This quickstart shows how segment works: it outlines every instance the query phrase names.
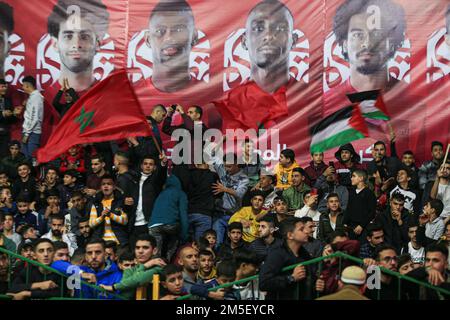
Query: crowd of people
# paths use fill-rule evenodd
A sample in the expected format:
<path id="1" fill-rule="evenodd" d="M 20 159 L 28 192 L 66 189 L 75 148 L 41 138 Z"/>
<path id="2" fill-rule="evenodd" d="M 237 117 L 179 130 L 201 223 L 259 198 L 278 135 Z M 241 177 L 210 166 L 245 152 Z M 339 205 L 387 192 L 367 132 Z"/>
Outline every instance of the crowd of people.
<path id="1" fill-rule="evenodd" d="M 351 144 L 342 145 L 335 154 L 336 162 L 323 163 L 324 153 L 312 153 L 309 166 L 301 168 L 292 149 L 282 150 L 278 163 L 271 172 L 254 150 L 254 140 L 243 140 L 242 154 L 223 157 L 210 148 L 212 166 L 205 162 L 174 164 L 166 157 L 161 132 L 170 135 L 176 128 L 192 132 L 197 125 L 206 130 L 200 106 L 191 106 L 185 111 L 182 106 L 156 105 L 147 120 L 153 136 L 73 146 L 59 158 L 49 163 L 37 163 L 35 156 L 41 138 L 44 101 L 32 76 L 23 78 L 22 89 L 29 96 L 21 108 L 12 105 L 7 82 L 0 80 L 1 111 L 0 118 L 1 157 L 0 162 L 0 246 L 69 276 L 77 269 L 81 279 L 104 288 L 102 292 L 85 285 L 75 289 L 60 281 L 59 276 L 44 269 L 0 253 L 0 293 L 19 299 L 61 296 L 115 298 L 106 292 L 117 293 L 129 299 L 153 297 L 153 275 L 160 274 L 159 298 L 169 300 L 190 294 L 192 299 L 237 300 L 286 299 L 392 299 L 440 299 L 449 297 L 406 281 L 399 287 L 392 274 L 381 271 L 381 287 L 367 287 L 367 267 L 378 266 L 450 290 L 449 264 L 450 232 L 450 160 L 445 157 L 445 146 L 437 140 L 430 147 L 431 159 L 421 164 L 415 162 L 413 152 L 406 150 L 399 157 L 395 147 L 395 135 L 388 143 L 377 141 L 372 148 L 373 161 L 363 164 Z M 335 256 L 325 259 L 320 269 L 317 265 L 299 266 L 290 271 L 282 271 L 285 267 L 332 254 L 339 251 L 364 260 L 364 269 L 349 261 L 340 262 Z M 54 107 L 62 116 L 78 98 L 66 81 L 54 101 Z M 10 125 L 15 122 L 22 122 L 22 140 L 11 139 Z M 258 274 L 251 280 L 216 290 L 209 289 Z M 182 124 L 174 126 L 171 120 L 175 112 L 181 114 Z"/>

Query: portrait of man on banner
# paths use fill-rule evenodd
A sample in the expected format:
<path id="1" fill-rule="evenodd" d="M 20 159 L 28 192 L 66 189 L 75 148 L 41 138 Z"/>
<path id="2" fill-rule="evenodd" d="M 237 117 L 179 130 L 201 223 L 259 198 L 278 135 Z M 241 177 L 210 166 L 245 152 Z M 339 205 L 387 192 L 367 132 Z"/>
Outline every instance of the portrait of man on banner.
<path id="1" fill-rule="evenodd" d="M 195 21 L 192 9 L 188 2 L 183 0 L 175 1 L 160 1 L 153 9 L 150 15 L 149 22 L 149 27 L 146 36 L 146 44 L 151 49 L 153 64 L 152 83 L 155 88 L 163 92 L 176 92 L 189 86 L 193 80 L 191 76 L 189 66 L 191 50 L 196 44 L 198 40 L 198 31 L 195 26 Z"/>
<path id="2" fill-rule="evenodd" d="M 96 81 L 101 80 L 94 77 L 94 68 L 95 56 L 100 50 L 101 43 L 107 33 L 109 25 L 109 14 L 106 5 L 100 0 L 58 0 L 48 18 L 48 32 L 51 37 L 51 47 L 58 55 L 60 62 L 59 78 L 53 85 L 50 91 L 50 98 L 64 85 L 64 79 L 68 79 L 68 85 L 81 95 L 91 87 Z M 106 74 L 113 70 L 106 70 Z"/>
<path id="3" fill-rule="evenodd" d="M 336 87 L 330 89 L 325 95 L 324 114 L 329 115 L 349 103 L 344 94 L 349 93 L 380 89 L 388 91 L 400 82 L 389 74 L 388 63 L 394 56 L 397 50 L 402 47 L 402 43 L 405 39 L 406 23 L 405 13 L 403 7 L 392 0 L 345 0 L 337 9 L 333 19 L 333 30 L 337 43 L 342 49 L 342 53 L 349 66 L 349 76 L 347 80 Z"/>
<path id="4" fill-rule="evenodd" d="M 214 102 L 224 121 L 224 128 L 236 128 L 249 129 L 266 128 L 274 126 L 277 120 L 289 114 L 287 102 L 287 89 L 298 80 L 290 76 L 290 54 L 298 40 L 298 34 L 294 29 L 294 17 L 290 9 L 283 3 L 277 0 L 264 0 L 255 5 L 248 13 L 245 26 L 245 31 L 242 37 L 242 47 L 247 50 L 250 64 L 250 76 L 248 80 L 226 92 L 224 99 Z"/>

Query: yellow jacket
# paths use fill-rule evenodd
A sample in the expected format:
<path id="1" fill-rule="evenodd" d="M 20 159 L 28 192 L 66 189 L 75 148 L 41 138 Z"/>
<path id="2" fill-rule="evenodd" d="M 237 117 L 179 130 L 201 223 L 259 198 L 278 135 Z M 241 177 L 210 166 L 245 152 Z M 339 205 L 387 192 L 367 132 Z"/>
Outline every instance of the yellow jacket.
<path id="1" fill-rule="evenodd" d="M 274 186 L 278 189 L 282 189 L 284 190 L 290 187 L 292 182 L 292 170 L 295 168 L 300 167 L 296 162 L 295 160 L 291 165 L 290 167 L 286 168 L 285 168 L 280 164 L 279 163 L 275 166 L 274 171 L 275 176 L 276 174 L 276 186 Z"/>
<path id="2" fill-rule="evenodd" d="M 250 228 L 243 228 L 243 240 L 247 242 L 251 242 L 255 240 L 259 237 L 258 232 L 259 224 L 256 220 L 256 216 L 253 213 L 251 206 L 247 206 L 242 208 L 234 214 L 231 217 L 228 223 L 230 224 L 233 222 L 240 222 L 243 220 L 247 220 L 251 222 Z M 263 214 L 267 213 L 267 211 L 263 210 L 260 212 Z"/>

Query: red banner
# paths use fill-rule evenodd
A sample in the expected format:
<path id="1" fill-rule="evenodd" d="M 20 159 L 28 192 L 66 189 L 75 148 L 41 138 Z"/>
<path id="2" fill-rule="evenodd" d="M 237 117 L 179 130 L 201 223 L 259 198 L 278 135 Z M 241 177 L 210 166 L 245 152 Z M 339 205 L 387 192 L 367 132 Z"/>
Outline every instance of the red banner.
<path id="1" fill-rule="evenodd" d="M 145 113 L 149 114 L 154 104 L 171 105 L 177 103 L 185 107 L 196 104 L 205 107 L 205 122 L 212 122 L 230 110 L 216 110 L 227 103 L 215 105 L 211 102 L 226 99 L 243 86 L 256 85 L 260 90 L 247 90 L 241 108 L 233 108 L 233 117 L 250 119 L 262 93 L 276 95 L 283 91 L 286 96 L 287 112 L 275 112 L 269 127 L 280 129 L 280 146 L 272 146 L 274 158 L 279 156 L 277 151 L 286 147 L 294 149 L 300 164 L 309 163 L 310 128 L 324 117 L 348 104 L 347 93 L 381 89 L 397 138 L 397 149 L 400 154 L 408 149 L 416 152 L 416 160 L 421 161 L 430 157 L 431 142 L 436 139 L 448 144 L 450 116 L 450 45 L 445 16 L 449 5 L 447 0 L 325 0 L 304 1 L 292 0 L 275 1 L 201 0 L 176 1 L 134 0 L 39 0 L 32 1 L 2 0 L 13 8 L 14 28 L 1 27 L 7 34 L 10 50 L 3 56 L 5 79 L 17 86 L 25 74 L 35 75 L 46 99 L 50 103 L 60 86 L 58 82 L 64 78 L 81 94 L 98 81 L 104 79 L 116 69 L 126 68 Z M 371 158 L 370 145 L 377 139 L 389 140 L 388 123 L 378 122 L 380 134 L 353 144 L 365 162 Z M 329 150 L 325 158 L 330 161 L 336 150 Z M 246 100 L 252 107 L 246 109 Z"/>

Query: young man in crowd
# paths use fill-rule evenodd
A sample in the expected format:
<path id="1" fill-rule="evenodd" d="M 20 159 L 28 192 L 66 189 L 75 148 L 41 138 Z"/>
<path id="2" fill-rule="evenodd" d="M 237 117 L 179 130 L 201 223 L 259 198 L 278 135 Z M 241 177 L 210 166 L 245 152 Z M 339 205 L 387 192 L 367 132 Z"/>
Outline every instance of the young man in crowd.
<path id="1" fill-rule="evenodd" d="M 17 200 L 19 195 L 27 198 L 31 203 L 36 197 L 36 183 L 34 177 L 31 173 L 31 165 L 25 162 L 21 163 L 17 166 L 17 171 L 18 177 L 13 183 L 12 188 L 12 192 L 13 198 Z"/>
<path id="2" fill-rule="evenodd" d="M 419 178 L 419 185 L 421 190 L 425 190 L 426 186 L 431 182 L 435 181 L 437 172 L 440 167 L 441 167 L 444 156 L 444 148 L 442 143 L 438 141 L 433 141 L 431 147 L 431 153 L 432 159 L 423 163 L 420 167 L 418 172 Z"/>
<path id="3" fill-rule="evenodd" d="M 104 175 L 101 181 L 101 192 L 97 194 L 90 209 L 90 217 L 89 224 L 91 229 L 93 229 L 93 237 L 97 237 L 105 240 L 106 241 L 114 241 L 122 246 L 126 246 L 128 243 L 128 234 L 126 226 L 128 222 L 128 215 L 126 211 L 126 206 L 123 206 L 123 198 L 119 191 L 114 189 L 115 183 L 111 175 Z"/>
<path id="4" fill-rule="evenodd" d="M 420 209 L 420 196 L 418 191 L 411 188 L 412 182 L 412 174 L 409 168 L 403 165 L 397 173 L 396 182 L 397 182 L 395 186 L 389 193 L 390 199 L 396 194 L 401 194 L 404 198 L 404 208 L 410 213 L 418 216 Z"/>
<path id="5" fill-rule="evenodd" d="M 411 219 L 408 223 L 408 235 L 409 241 L 406 246 L 401 249 L 400 254 L 410 254 L 410 260 L 415 264 L 419 264 L 423 265 L 425 258 L 425 249 L 423 245 L 417 241 L 417 233 L 419 226 L 418 222 L 414 221 Z"/>
<path id="6" fill-rule="evenodd" d="M 117 265 L 106 257 L 105 246 L 105 241 L 101 239 L 92 239 L 86 244 L 85 257 L 86 265 L 77 266 L 65 261 L 60 260 L 52 263 L 51 267 L 69 276 L 75 273 L 80 274 L 81 278 L 86 281 L 98 285 L 104 285 L 109 286 L 114 284 L 120 282 L 122 278 L 122 274 Z M 82 298 L 114 299 L 114 297 L 81 284 Z M 75 296 L 81 296 L 79 291 L 77 288 Z"/>
<path id="7" fill-rule="evenodd" d="M 183 268 L 174 264 L 170 264 L 165 266 L 162 270 L 160 274 L 160 279 L 163 290 L 161 290 L 161 295 L 160 300 L 174 300 L 179 297 L 189 294 L 184 287 Z"/>
<path id="8" fill-rule="evenodd" d="M 289 149 L 286 149 L 281 151 L 279 162 L 274 169 L 274 174 L 276 177 L 276 184 L 275 188 L 278 190 L 284 190 L 292 186 L 292 177 L 293 169 L 300 167 L 297 163 L 295 159 L 295 154 L 293 150 Z"/>
<path id="9" fill-rule="evenodd" d="M 58 261 L 60 260 L 68 262 L 70 261 L 70 256 L 71 256 L 69 252 L 69 247 L 67 243 L 62 241 L 52 241 L 54 245 L 54 252 L 55 250 L 53 261 Z"/>
<path id="10" fill-rule="evenodd" d="M 375 223 L 370 223 L 367 227 L 366 231 L 367 231 L 366 241 L 362 244 L 360 250 L 359 257 L 363 259 L 367 258 L 374 259 L 376 258 L 375 253 L 377 246 L 378 246 L 384 243 L 384 231 L 383 226 Z"/>
<path id="11" fill-rule="evenodd" d="M 357 239 L 361 240 L 365 239 L 366 233 L 365 229 L 368 224 L 375 217 L 376 203 L 376 198 L 373 192 L 367 186 L 367 173 L 362 170 L 356 170 L 352 173 L 352 177 L 351 179 L 353 188 L 349 194 L 349 202 L 346 210 L 344 214 L 344 225 L 347 225 L 350 229 L 350 237 L 353 239 Z"/>
<path id="12" fill-rule="evenodd" d="M 60 276 L 41 267 L 38 267 L 31 265 L 21 271 L 17 277 L 15 277 L 7 294 L 12 296 L 14 300 L 21 300 L 29 298 L 34 299 L 42 299 L 61 296 L 61 289 L 59 286 L 61 285 Z M 53 243 L 48 239 L 38 239 L 33 245 L 33 250 L 36 261 L 46 266 L 50 266 L 52 264 L 55 252 Z M 63 297 L 67 295 L 67 289 L 63 287 Z"/>
<path id="13" fill-rule="evenodd" d="M 402 194 L 397 193 L 393 194 L 389 201 L 389 207 L 382 214 L 377 216 L 376 223 L 383 227 L 384 238 L 384 242 L 392 246 L 396 249 L 396 252 L 400 252 L 402 247 L 408 243 L 408 224 L 410 217 L 409 212 L 404 208 L 405 200 Z"/>
<path id="14" fill-rule="evenodd" d="M 71 256 L 76 249 L 77 249 L 77 245 L 75 235 L 71 233 L 66 232 L 65 228 L 66 229 L 64 217 L 60 215 L 52 215 L 49 220 L 50 226 L 50 231 L 42 236 L 42 238 L 46 238 L 52 241 L 61 241 L 67 244 L 69 249 L 69 255 Z"/>
<path id="15" fill-rule="evenodd" d="M 204 282 L 216 277 L 216 269 L 214 261 L 214 253 L 209 250 L 200 250 L 199 253 L 199 260 L 198 279 L 199 279 Z"/>
<path id="16" fill-rule="evenodd" d="M 312 160 L 309 166 L 305 168 L 305 173 L 307 177 L 308 180 L 306 181 L 309 186 L 314 186 L 317 180 L 323 173 L 327 168 L 327 167 L 323 161 L 324 156 L 323 152 L 316 152 L 311 154 Z"/>
<path id="17" fill-rule="evenodd" d="M 7 212 L 3 213 L 0 213 L 0 222 L 2 219 L 3 223 L 3 236 L 11 240 L 15 243 L 16 247 L 17 248 L 20 244 L 22 240 L 22 238 L 19 234 L 15 232 L 14 227 L 14 214 L 11 212 Z M 0 227 L 2 226 L 0 223 Z M 3 219 L 1 217 L 2 215 Z"/>
<path id="18" fill-rule="evenodd" d="M 89 217 L 84 217 L 79 220 L 78 221 L 78 225 L 79 235 L 76 236 L 77 246 L 79 248 L 85 248 L 85 247 L 87 243 L 90 239 L 92 235 L 92 230 L 89 225 Z"/>
<path id="19" fill-rule="evenodd" d="M 317 236 L 318 239 L 325 242 L 332 233 L 336 231 L 344 231 L 343 218 L 344 218 L 343 211 L 340 204 L 340 199 L 337 193 L 330 193 L 327 197 L 327 210 L 323 212 L 320 216 L 319 220 L 319 224 Z"/>
<path id="20" fill-rule="evenodd" d="M 283 191 L 282 196 L 286 199 L 288 206 L 288 210 L 297 210 L 302 208 L 304 204 L 303 199 L 304 194 L 311 191 L 310 187 L 305 183 L 306 175 L 305 171 L 299 167 L 292 169 L 291 177 L 291 186 Z"/>
<path id="21" fill-rule="evenodd" d="M 105 168 L 106 164 L 104 159 L 101 154 L 98 153 L 90 158 L 91 168 L 91 174 L 87 176 L 86 183 L 86 187 L 82 190 L 87 196 L 92 197 L 100 190 L 102 177 L 108 173 Z"/>
<path id="22" fill-rule="evenodd" d="M 128 232 L 130 235 L 130 242 L 133 243 L 138 235 L 148 233 L 148 226 L 156 199 L 161 192 L 167 176 L 167 158 L 162 155 L 158 158 L 150 155 L 143 155 L 140 165 L 140 172 L 138 182 L 134 187 L 133 194 L 133 207 L 128 214 L 129 214 Z"/>
<path id="23" fill-rule="evenodd" d="M 248 247 L 248 243 L 243 240 L 243 227 L 242 223 L 238 222 L 233 222 L 228 225 L 227 232 L 227 240 L 221 245 L 217 256 L 218 260 L 223 261 L 223 260 L 232 259 L 234 252 L 240 248 L 244 247 Z"/>
<path id="24" fill-rule="evenodd" d="M 364 166 L 360 162 L 360 156 L 356 152 L 352 144 L 348 143 L 339 147 L 338 151 L 335 153 L 335 157 L 338 161 L 337 163 L 333 163 L 333 167 L 338 177 L 339 184 L 345 187 L 350 191 L 352 185 L 351 178 L 353 171 L 357 170 L 363 170 Z M 326 168 L 330 174 L 333 170 Z"/>
<path id="25" fill-rule="evenodd" d="M 317 189 L 320 196 L 318 206 L 318 211 L 322 213 L 326 211 L 327 207 L 327 199 L 330 194 L 334 193 L 338 195 L 340 203 L 340 206 L 344 211 L 347 207 L 349 194 L 348 187 L 341 185 L 338 179 L 338 175 L 334 168 L 330 166 L 319 176 L 315 184 L 313 187 Z"/>
<path id="26" fill-rule="evenodd" d="M 274 235 L 276 231 L 275 226 L 274 220 L 266 215 L 259 221 L 258 234 L 259 237 L 249 245 L 249 249 L 256 254 L 259 261 L 264 261 L 269 251 L 273 248 L 279 247 L 282 244 L 282 240 Z"/>
<path id="27" fill-rule="evenodd" d="M 153 279 L 153 275 L 161 272 L 161 267 L 163 267 L 167 264 L 160 258 L 154 258 L 157 250 L 155 238 L 147 234 L 141 234 L 136 239 L 135 250 L 134 248 L 137 265 L 134 267 L 124 271 L 122 279 L 118 282 L 110 286 L 107 285 L 101 286 L 105 289 L 109 291 L 119 292 L 129 299 L 133 299 L 138 295 L 143 299 L 150 298 L 151 283 Z"/>
<path id="28" fill-rule="evenodd" d="M 437 172 L 436 180 L 435 180 L 431 189 L 430 196 L 431 199 L 437 199 L 441 200 L 444 206 L 443 210 L 441 214 L 441 218 L 444 219 L 444 225 L 448 221 L 450 221 L 450 160 L 448 160 L 442 165 Z"/>
<path id="29" fill-rule="evenodd" d="M 279 248 L 275 248 L 269 252 L 264 263 L 261 267 L 259 277 L 260 290 L 267 292 L 266 299 L 306 299 L 311 298 L 312 293 L 310 283 L 312 281 L 313 273 L 312 267 L 297 266 L 292 271 L 282 272 L 282 268 L 310 260 L 311 256 L 303 246 L 308 242 L 308 235 L 305 231 L 305 225 L 299 218 L 289 217 L 280 224 L 280 229 L 284 242 Z M 297 285 L 299 289 L 297 298 L 295 295 Z"/>
<path id="30" fill-rule="evenodd" d="M 258 238 L 258 219 L 262 217 L 267 213 L 263 208 L 264 201 L 264 197 L 263 193 L 258 191 L 254 191 L 251 200 L 251 206 L 242 208 L 237 212 L 230 217 L 229 224 L 236 222 L 240 222 L 243 226 L 243 240 L 250 243 Z"/>

